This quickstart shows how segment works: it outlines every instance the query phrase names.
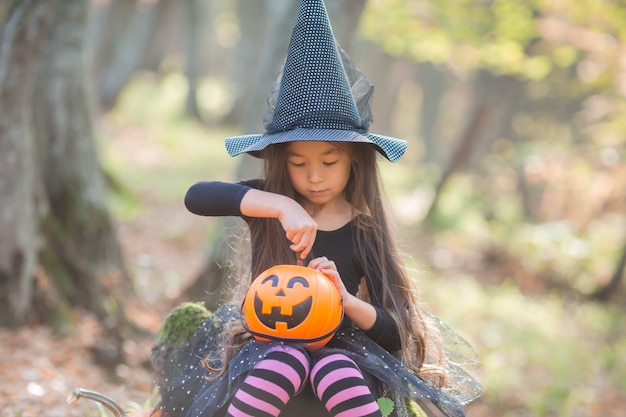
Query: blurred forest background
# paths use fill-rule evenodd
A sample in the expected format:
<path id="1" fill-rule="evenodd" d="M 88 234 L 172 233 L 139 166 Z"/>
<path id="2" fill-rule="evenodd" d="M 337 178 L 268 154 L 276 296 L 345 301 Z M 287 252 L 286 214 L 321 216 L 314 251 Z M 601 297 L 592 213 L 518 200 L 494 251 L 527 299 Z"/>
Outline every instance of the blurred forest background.
<path id="1" fill-rule="evenodd" d="M 381 164 L 401 243 L 422 290 L 423 304 L 469 341 L 481 360 L 485 394 L 469 408 L 469 416 L 626 416 L 626 138 L 626 4 L 620 0 L 326 0 L 337 40 L 375 86 L 372 132 L 408 139 L 409 151 L 398 164 Z M 115 395 L 129 404 L 151 401 L 150 347 L 166 313 L 182 301 L 202 299 L 212 308 L 219 304 L 227 255 L 227 232 L 237 223 L 193 217 L 181 203 L 189 184 L 202 179 L 234 180 L 258 175 L 259 162 L 249 157 L 228 158 L 222 141 L 229 134 L 262 132 L 266 96 L 285 55 L 298 0 L 4 0 L 0 2 L 0 373 L 0 416 L 96 415 L 84 408 L 67 408 L 65 398 L 77 385 Z"/>

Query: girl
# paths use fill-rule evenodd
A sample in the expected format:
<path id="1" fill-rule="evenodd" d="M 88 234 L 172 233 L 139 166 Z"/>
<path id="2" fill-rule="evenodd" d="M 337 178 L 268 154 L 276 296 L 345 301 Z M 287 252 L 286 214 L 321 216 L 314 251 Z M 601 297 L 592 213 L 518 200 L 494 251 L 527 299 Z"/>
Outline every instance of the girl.
<path id="1" fill-rule="evenodd" d="M 239 215 L 245 219 L 250 229 L 252 253 L 252 277 L 275 264 L 293 263 L 297 255 L 311 267 L 320 270 L 332 280 L 342 296 L 346 320 L 341 329 L 326 347 L 312 353 L 298 346 L 281 343 L 263 343 L 246 337 L 233 310 L 222 311 L 200 333 L 193 356 L 208 355 L 205 367 L 218 373 L 214 380 L 199 379 L 204 369 L 181 369 L 179 365 L 172 374 L 183 374 L 182 383 L 163 393 L 165 414 L 172 415 L 188 401 L 191 405 L 186 416 L 209 416 L 224 412 L 228 415 L 277 416 L 287 408 L 296 408 L 305 400 L 289 401 L 309 383 L 312 390 L 304 394 L 309 401 L 307 408 L 320 403 L 332 416 L 381 416 L 376 399 L 390 389 L 397 407 L 401 409 L 403 397 L 415 400 L 432 415 L 460 416 L 464 414 L 459 402 L 439 389 L 446 377 L 440 344 L 430 322 L 421 313 L 393 242 L 381 194 L 374 147 L 367 143 L 312 141 L 295 141 L 269 146 L 261 152 L 265 162 L 265 179 L 232 184 L 217 182 L 201 182 L 190 188 L 184 201 L 191 212 L 201 215 Z M 220 344 L 206 335 L 215 333 L 216 319 L 221 329 L 225 321 L 236 327 L 227 329 L 226 361 L 212 354 Z M 365 284 L 367 296 L 356 297 L 362 278 Z M 198 393 L 195 398 L 180 399 L 180 392 Z M 389 352 L 401 352 L 403 366 Z M 314 415 L 322 415 L 319 409 L 314 409 Z M 189 364 L 188 359 L 174 362 Z"/>
<path id="2" fill-rule="evenodd" d="M 258 342 L 242 329 L 239 312 L 240 301 L 220 307 L 161 371 L 161 410 L 171 417 L 248 416 L 382 416 L 376 400 L 383 396 L 392 398 L 397 416 L 407 416 L 406 399 L 416 402 L 430 416 L 463 417 L 463 404 L 480 395 L 480 386 L 447 361 L 437 330 L 441 329 L 419 309 L 411 285 L 393 241 L 379 183 L 376 152 L 393 162 L 403 155 L 407 142 L 366 132 L 371 121 L 369 109 L 372 87 L 335 43 L 322 0 L 301 0 L 284 68 L 270 95 L 265 134 L 227 138 L 226 145 L 231 156 L 246 152 L 264 159 L 265 178 L 237 183 L 201 182 L 190 187 L 185 198 L 186 207 L 195 214 L 206 216 L 239 216 L 246 221 L 250 236 L 251 260 L 249 274 L 240 273 L 240 281 L 249 282 L 267 268 L 299 260 L 329 277 L 343 297 L 344 323 L 326 346 L 311 353 L 296 343 Z M 455 383 L 455 391 L 441 389 L 447 381 Z M 450 378 L 450 370 L 462 379 Z"/>

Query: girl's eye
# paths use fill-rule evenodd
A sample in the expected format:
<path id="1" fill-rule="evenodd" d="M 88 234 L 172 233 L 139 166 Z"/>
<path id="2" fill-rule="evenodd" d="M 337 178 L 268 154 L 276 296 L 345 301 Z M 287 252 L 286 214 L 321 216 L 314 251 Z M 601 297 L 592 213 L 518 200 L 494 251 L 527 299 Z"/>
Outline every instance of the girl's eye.
<path id="1" fill-rule="evenodd" d="M 324 162 L 323 164 L 326 166 L 331 166 L 337 163 L 339 161 L 333 161 L 331 162 Z"/>
<path id="2" fill-rule="evenodd" d="M 303 163 L 289 162 L 290 165 L 297 168 L 300 167 L 302 167 L 306 164 L 302 162 Z"/>

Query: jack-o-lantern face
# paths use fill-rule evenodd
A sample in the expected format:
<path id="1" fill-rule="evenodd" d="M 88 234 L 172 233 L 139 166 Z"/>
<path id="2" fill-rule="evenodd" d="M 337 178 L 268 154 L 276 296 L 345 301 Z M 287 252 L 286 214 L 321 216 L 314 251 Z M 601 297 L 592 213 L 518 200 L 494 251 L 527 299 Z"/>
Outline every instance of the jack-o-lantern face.
<path id="1" fill-rule="evenodd" d="M 309 283 L 305 278 L 298 276 L 288 278 L 283 275 L 282 278 L 274 274 L 263 279 L 254 296 L 254 309 L 257 316 L 262 323 L 269 328 L 277 329 L 277 326 L 285 325 L 287 329 L 291 329 L 301 324 L 310 314 L 312 303 L 312 297 Z"/>
<path id="2" fill-rule="evenodd" d="M 287 340 L 304 343 L 311 347 L 319 347 L 326 343 L 332 336 L 341 322 L 343 315 L 343 309 L 338 291 L 326 276 L 320 272 L 307 267 L 288 265 L 278 265 L 265 271 L 254 280 L 242 305 L 243 319 L 247 329 L 259 340 Z"/>

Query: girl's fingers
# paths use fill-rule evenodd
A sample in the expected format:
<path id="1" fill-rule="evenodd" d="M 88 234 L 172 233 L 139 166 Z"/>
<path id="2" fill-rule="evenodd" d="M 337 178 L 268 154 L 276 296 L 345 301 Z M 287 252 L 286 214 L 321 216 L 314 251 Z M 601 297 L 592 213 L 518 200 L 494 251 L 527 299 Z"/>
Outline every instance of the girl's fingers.
<path id="1" fill-rule="evenodd" d="M 312 259 L 307 266 L 310 268 L 314 269 L 318 269 L 318 265 L 320 264 L 322 258 L 314 258 L 316 259 Z"/>
<path id="2" fill-rule="evenodd" d="M 315 268 L 326 275 L 333 284 L 343 299 L 347 296 L 347 291 L 333 261 L 322 261 L 322 264 Z"/>
<path id="3" fill-rule="evenodd" d="M 291 236 L 291 238 L 288 234 L 288 238 L 292 243 L 289 248 L 295 252 L 300 252 L 302 259 L 306 258 L 312 249 L 313 245 L 315 241 L 316 233 L 315 231 L 310 231 L 306 232 L 296 233 Z"/>
<path id="4" fill-rule="evenodd" d="M 311 251 L 316 239 L 316 230 L 311 230 L 313 231 L 308 232 L 305 240 L 307 242 L 303 251 L 303 254 L 302 259 L 306 258 Z"/>
<path id="5" fill-rule="evenodd" d="M 334 271 L 338 271 L 334 262 L 325 257 L 320 257 L 314 259 L 310 261 L 308 266 L 311 268 L 320 270 L 321 271 L 325 269 L 328 269 Z"/>
<path id="6" fill-rule="evenodd" d="M 308 267 L 315 269 L 321 272 L 326 275 L 337 289 L 343 299 L 349 295 L 341 278 L 337 269 L 336 265 L 334 261 L 330 260 L 326 257 L 319 257 L 313 259 L 309 262 Z"/>
<path id="7" fill-rule="evenodd" d="M 301 244 L 292 244 L 291 246 L 290 244 L 290 249 L 294 252 L 296 252 L 298 256 L 302 259 L 306 258 L 310 250 L 311 249 L 307 249 L 307 247 Z"/>
<path id="8" fill-rule="evenodd" d="M 303 260 L 311 251 L 315 240 L 317 229 L 317 224 L 305 210 L 298 204 L 294 200 L 294 206 L 282 214 L 279 218 L 285 232 L 287 239 L 291 242 L 290 249 L 299 253 Z"/>

